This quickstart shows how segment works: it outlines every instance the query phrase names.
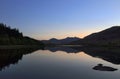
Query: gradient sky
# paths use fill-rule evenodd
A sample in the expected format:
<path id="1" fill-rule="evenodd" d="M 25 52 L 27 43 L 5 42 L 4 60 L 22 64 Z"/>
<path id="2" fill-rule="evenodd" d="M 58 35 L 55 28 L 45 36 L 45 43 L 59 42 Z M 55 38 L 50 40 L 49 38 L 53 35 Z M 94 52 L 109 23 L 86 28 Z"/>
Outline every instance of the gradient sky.
<path id="1" fill-rule="evenodd" d="M 19 28 L 19 30 L 23 32 L 24 35 L 32 37 L 38 39 L 49 39 L 53 37 L 61 39 L 69 36 L 70 37 L 75 37 L 73 36 L 79 37 L 83 37 L 91 33 L 99 31 L 110 27 L 116 25 L 120 25 L 120 0 L 0 0 L 0 22 L 7 24 L 14 28 L 14 27 Z"/>

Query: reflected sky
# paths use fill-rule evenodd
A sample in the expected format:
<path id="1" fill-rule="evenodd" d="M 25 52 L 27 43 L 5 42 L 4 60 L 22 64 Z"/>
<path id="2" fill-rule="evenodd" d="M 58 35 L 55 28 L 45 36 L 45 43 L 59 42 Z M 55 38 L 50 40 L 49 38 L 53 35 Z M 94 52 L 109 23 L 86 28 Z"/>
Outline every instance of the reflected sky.
<path id="1" fill-rule="evenodd" d="M 100 58 L 97 58 L 90 55 L 85 52 L 72 53 L 68 53 L 64 51 L 60 51 L 53 52 L 49 50 L 37 50 L 30 54 L 23 55 L 22 60 L 20 61 L 16 64 L 12 64 L 7 68 L 0 71 L 0 78 L 3 79 L 19 79 L 17 78 L 26 79 L 82 79 L 80 78 L 89 79 L 108 79 L 119 79 L 120 77 L 119 75 L 120 71 L 120 65 L 111 63 L 111 62 L 106 61 Z M 97 66 L 100 63 L 107 67 L 112 67 L 118 69 L 118 70 L 113 72 L 105 71 L 98 71 L 93 69 L 93 67 Z"/>

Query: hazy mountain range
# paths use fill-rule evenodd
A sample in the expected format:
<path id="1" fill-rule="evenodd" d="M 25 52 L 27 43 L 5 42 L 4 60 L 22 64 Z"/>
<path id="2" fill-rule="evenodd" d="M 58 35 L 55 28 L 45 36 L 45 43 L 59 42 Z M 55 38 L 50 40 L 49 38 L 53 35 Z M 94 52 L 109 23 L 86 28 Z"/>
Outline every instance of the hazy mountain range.
<path id="1" fill-rule="evenodd" d="M 87 46 L 85 45 L 90 46 L 120 46 L 120 26 L 114 26 L 112 27 L 96 33 L 93 33 L 87 36 L 82 39 L 77 37 L 68 37 L 64 39 L 59 39 L 53 38 L 49 40 L 43 40 L 42 42 L 46 44 L 53 44 L 57 45 L 55 44 L 60 45 L 68 44 L 71 45 L 83 45 Z"/>
<path id="2" fill-rule="evenodd" d="M 42 40 L 43 43 L 48 44 L 68 44 L 72 42 L 80 40 L 80 38 L 76 37 L 66 37 L 68 38 L 60 39 L 53 38 L 49 40 Z"/>

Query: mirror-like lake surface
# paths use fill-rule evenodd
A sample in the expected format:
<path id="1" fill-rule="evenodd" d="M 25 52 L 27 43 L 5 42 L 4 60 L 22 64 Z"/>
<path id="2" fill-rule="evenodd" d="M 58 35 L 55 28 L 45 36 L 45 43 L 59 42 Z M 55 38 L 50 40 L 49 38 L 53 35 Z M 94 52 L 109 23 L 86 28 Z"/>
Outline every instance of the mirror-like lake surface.
<path id="1" fill-rule="evenodd" d="M 44 50 L 38 49 L 0 49 L 0 79 L 120 79 L 120 49 L 118 48 L 96 48 L 88 47 L 90 48 L 72 47 L 46 47 Z"/>

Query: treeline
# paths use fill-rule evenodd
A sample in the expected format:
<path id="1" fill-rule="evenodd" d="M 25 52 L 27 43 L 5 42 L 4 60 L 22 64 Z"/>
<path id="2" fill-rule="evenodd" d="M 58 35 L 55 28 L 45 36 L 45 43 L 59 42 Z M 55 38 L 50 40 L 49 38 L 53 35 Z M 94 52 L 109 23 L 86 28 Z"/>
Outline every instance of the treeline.
<path id="1" fill-rule="evenodd" d="M 0 23 L 0 35 L 4 37 L 4 36 L 15 37 L 23 37 L 23 34 L 19 32 L 19 30 L 15 28 L 12 29 L 11 27 L 6 25 L 2 23 Z"/>
<path id="2" fill-rule="evenodd" d="M 33 39 L 32 38 L 23 36 L 22 32 L 19 32 L 19 30 L 15 28 L 11 28 L 11 27 L 6 25 L 2 23 L 0 23 L 0 45 L 42 45 L 44 44 L 40 41 Z"/>

